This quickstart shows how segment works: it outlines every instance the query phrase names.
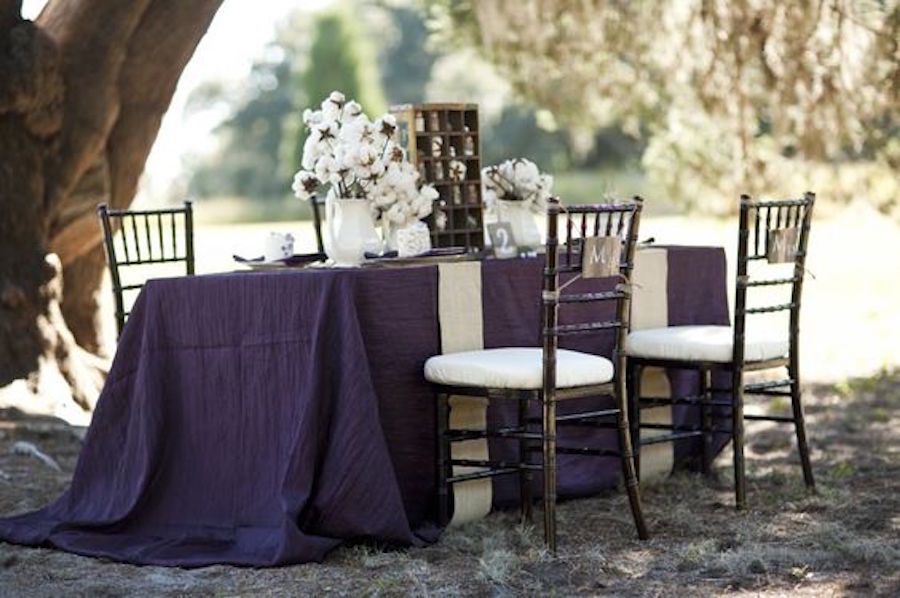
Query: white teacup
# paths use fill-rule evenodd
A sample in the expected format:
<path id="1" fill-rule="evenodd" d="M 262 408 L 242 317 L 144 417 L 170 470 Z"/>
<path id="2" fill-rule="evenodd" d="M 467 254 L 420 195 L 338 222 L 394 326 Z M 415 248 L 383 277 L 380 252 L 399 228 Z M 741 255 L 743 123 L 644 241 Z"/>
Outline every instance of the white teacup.
<path id="1" fill-rule="evenodd" d="M 294 238 L 290 233 L 284 234 L 271 231 L 266 239 L 265 246 L 264 257 L 266 261 L 275 261 L 289 258 L 293 256 L 293 250 Z"/>

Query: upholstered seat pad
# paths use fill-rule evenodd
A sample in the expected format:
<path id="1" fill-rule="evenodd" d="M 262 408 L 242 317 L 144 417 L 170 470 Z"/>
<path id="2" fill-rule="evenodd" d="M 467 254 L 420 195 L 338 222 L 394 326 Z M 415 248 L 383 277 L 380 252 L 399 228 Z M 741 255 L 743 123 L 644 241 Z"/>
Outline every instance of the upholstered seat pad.
<path id="1" fill-rule="evenodd" d="M 732 361 L 733 351 L 733 329 L 729 326 L 672 326 L 672 327 L 648 329 L 632 332 L 628 335 L 626 343 L 626 352 L 629 356 L 665 360 L 718 362 L 725 363 Z M 761 361 L 785 356 L 789 350 L 788 339 L 767 333 L 750 330 L 745 334 L 745 361 Z"/>
<path id="2" fill-rule="evenodd" d="M 515 347 L 462 352 L 440 355 L 429 358 L 425 365 L 425 377 L 430 382 L 452 386 L 470 386 L 475 387 L 531 390 L 543 387 L 543 357 L 541 348 L 523 348 Z M 565 388 L 606 383 L 613 379 L 614 367 L 611 361 L 603 357 L 574 351 L 559 349 L 557 353 L 557 388 Z"/>

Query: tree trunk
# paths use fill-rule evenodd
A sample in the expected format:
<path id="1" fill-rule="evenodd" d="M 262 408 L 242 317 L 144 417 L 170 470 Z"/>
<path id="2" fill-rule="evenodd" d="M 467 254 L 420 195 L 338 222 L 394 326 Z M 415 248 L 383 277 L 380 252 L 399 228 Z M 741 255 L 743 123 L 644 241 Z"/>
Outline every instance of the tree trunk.
<path id="1" fill-rule="evenodd" d="M 29 392 L 58 405 L 73 399 L 82 408 L 91 409 L 102 383 L 103 363 L 94 355 L 103 352 L 98 296 L 105 266 L 95 208 L 101 201 L 125 208 L 133 198 L 139 178 L 180 75 L 222 0 L 129 0 L 50 0 L 35 24 L 20 18 L 21 0 L 0 0 L 0 275 L 0 403 L 11 392 Z"/>
<path id="2" fill-rule="evenodd" d="M 107 268 L 102 244 L 98 244 L 91 250 L 78 258 L 63 270 L 63 299 L 61 307 L 63 316 L 78 345 L 90 352 L 102 356 L 108 356 L 111 352 L 108 339 L 107 329 L 111 330 L 112 321 L 107 313 L 101 313 L 101 290 L 112 292 L 102 287 Z"/>

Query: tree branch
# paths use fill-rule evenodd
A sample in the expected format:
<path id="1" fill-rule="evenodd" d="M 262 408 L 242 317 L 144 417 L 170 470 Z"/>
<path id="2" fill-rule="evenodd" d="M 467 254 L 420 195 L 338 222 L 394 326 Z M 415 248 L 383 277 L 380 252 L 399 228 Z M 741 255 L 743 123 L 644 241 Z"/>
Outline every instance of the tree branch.
<path id="1" fill-rule="evenodd" d="M 65 267 L 101 241 L 94 211 L 97 203 L 107 201 L 115 207 L 127 207 L 132 200 L 147 157 L 156 138 L 162 118 L 170 103 L 180 75 L 210 23 L 222 0 L 198 0 L 190 2 L 167 0 L 141 1 L 145 7 L 136 23 L 122 23 L 131 30 L 127 39 L 117 33 L 120 44 L 109 48 L 118 55 L 104 67 L 110 71 L 101 78 L 104 97 L 95 110 L 88 110 L 76 138 L 82 139 L 81 143 L 64 146 L 62 177 L 75 177 L 68 188 L 63 182 L 54 192 L 66 199 L 55 203 L 51 221 L 51 250 L 59 254 Z M 100 181 L 94 176 L 86 176 L 88 172 L 104 174 L 106 181 Z M 92 86 L 83 86 L 75 93 L 90 92 Z M 47 15 L 47 22 L 54 22 L 54 15 Z"/>
<path id="2" fill-rule="evenodd" d="M 92 166 L 105 145 L 106 139 L 115 122 L 119 107 L 118 80 L 129 42 L 151 0 L 134 0 L 127 2 L 116 0 L 51 0 L 39 16 L 37 24 L 56 41 L 62 60 L 62 70 L 66 87 L 64 103 L 64 123 L 58 152 L 48 171 L 48 183 L 44 202 L 50 210 L 51 233 L 55 227 L 54 210 L 73 190 L 86 170 Z"/>
<path id="3" fill-rule="evenodd" d="M 133 197 L 145 163 L 158 132 L 164 114 L 169 106 L 181 74 L 223 0 L 195 0 L 191 2 L 177 2 L 155 0 L 148 10 L 129 46 L 128 57 L 119 82 L 121 97 L 121 113 L 107 143 L 107 151 L 111 174 L 111 204 L 116 207 L 126 207 Z"/>

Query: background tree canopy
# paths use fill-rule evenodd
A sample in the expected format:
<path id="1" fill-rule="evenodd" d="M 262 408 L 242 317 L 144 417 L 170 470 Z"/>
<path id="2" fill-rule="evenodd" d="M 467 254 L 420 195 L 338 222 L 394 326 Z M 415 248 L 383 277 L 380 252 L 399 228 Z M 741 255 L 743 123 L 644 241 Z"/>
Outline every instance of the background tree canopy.
<path id="1" fill-rule="evenodd" d="M 900 168 L 900 100 L 900 4 L 895 0 L 824 0 L 820 2 L 783 2 L 779 0 L 710 0 L 643 2 L 536 0 L 497 0 L 493 2 L 434 0 L 427 3 L 446 40 L 477 47 L 511 83 L 518 94 L 553 112 L 562 121 L 581 126 L 617 125 L 635 135 L 650 139 L 643 156 L 643 165 L 675 196 L 690 204 L 703 203 L 703 197 L 733 197 L 739 190 L 760 193 L 816 186 L 825 196 L 863 194 L 886 211 L 896 206 L 900 189 L 891 173 Z M 815 181 L 815 164 L 841 163 L 850 180 Z M 880 168 L 890 180 L 873 176 Z"/>

